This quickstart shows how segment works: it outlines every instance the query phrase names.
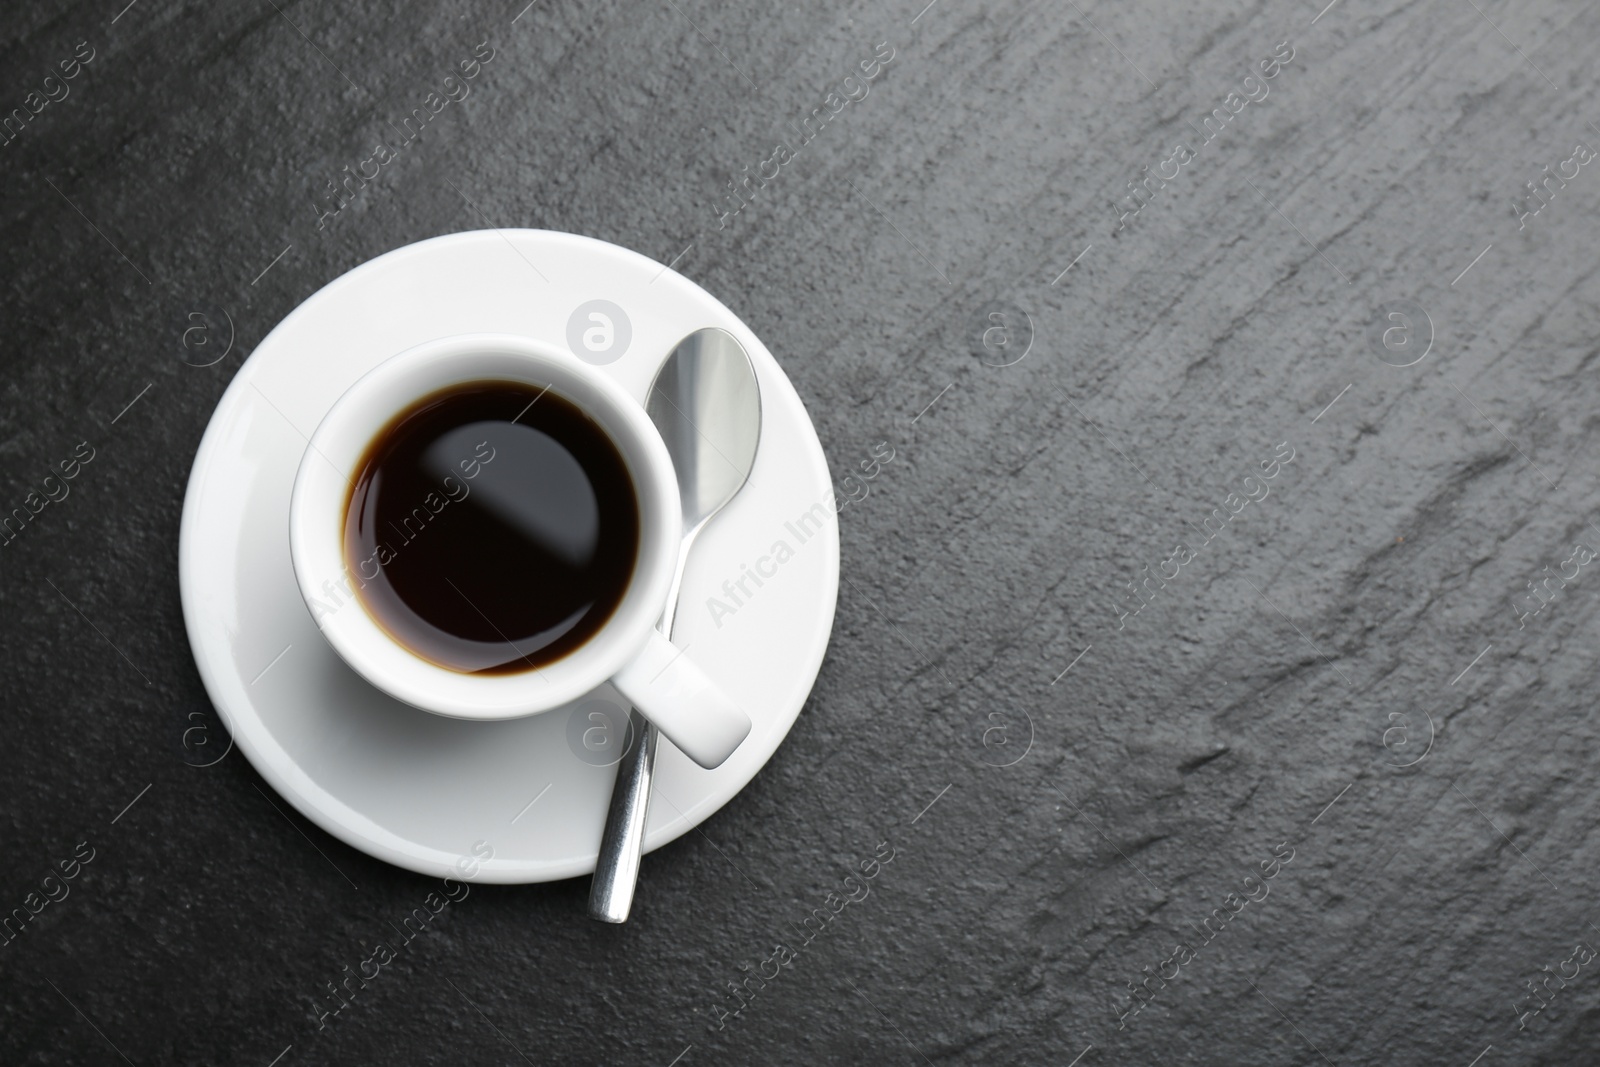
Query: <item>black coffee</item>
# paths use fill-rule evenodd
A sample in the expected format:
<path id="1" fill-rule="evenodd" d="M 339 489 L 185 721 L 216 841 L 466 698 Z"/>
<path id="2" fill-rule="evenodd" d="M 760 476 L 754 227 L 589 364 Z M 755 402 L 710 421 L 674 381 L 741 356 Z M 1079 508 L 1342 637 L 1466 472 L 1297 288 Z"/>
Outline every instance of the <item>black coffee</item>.
<path id="1" fill-rule="evenodd" d="M 393 418 L 366 448 L 346 505 L 343 535 L 346 562 L 369 614 L 402 645 L 437 665 L 461 672 L 507 674 L 546 666 L 580 647 L 610 619 L 630 581 L 639 549 L 639 510 L 634 487 L 618 448 L 596 422 L 557 393 L 513 382 L 489 381 L 456 385 L 424 398 Z"/>

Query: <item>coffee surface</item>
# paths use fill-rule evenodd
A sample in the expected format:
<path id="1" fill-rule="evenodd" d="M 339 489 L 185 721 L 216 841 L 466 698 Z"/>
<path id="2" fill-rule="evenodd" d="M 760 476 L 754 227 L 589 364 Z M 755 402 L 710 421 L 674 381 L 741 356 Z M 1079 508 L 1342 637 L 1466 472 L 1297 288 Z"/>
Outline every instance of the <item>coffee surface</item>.
<path id="1" fill-rule="evenodd" d="M 349 574 L 367 611 L 394 639 L 428 661 L 460 672 L 506 674 L 544 667 L 580 647 L 610 620 L 631 579 L 640 541 L 637 495 L 621 454 L 602 428 L 564 396 L 521 382 L 462 383 L 425 397 L 392 419 L 369 445 L 360 462 L 345 509 L 343 540 Z"/>

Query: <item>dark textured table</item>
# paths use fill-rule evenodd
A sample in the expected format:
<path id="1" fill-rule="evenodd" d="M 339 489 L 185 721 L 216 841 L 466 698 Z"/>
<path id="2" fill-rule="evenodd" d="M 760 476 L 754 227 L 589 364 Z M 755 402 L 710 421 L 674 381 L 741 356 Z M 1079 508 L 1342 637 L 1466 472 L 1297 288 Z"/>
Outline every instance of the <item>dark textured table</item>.
<path id="1" fill-rule="evenodd" d="M 1600 9 L 1527 0 L 1096 3 L 659 4 L 110 3 L 16 5 L 3 33 L 4 369 L 0 632 L 5 648 L 0 1059 L 9 1064 L 727 1063 L 1589 1064 L 1600 1042 L 1594 705 L 1600 500 L 1595 267 Z M 756 781 L 700 829 L 647 858 L 635 919 L 619 929 L 583 917 L 587 881 L 472 890 L 334 1017 L 328 989 L 437 884 L 354 852 L 285 806 L 228 743 L 191 660 L 177 593 L 176 552 L 185 479 L 213 405 L 254 344 L 303 299 L 357 263 L 427 236 L 488 226 L 573 230 L 637 249 L 693 278 L 744 317 L 794 378 L 839 478 L 880 441 L 896 454 L 840 516 L 844 577 L 831 651 L 795 730 Z"/>

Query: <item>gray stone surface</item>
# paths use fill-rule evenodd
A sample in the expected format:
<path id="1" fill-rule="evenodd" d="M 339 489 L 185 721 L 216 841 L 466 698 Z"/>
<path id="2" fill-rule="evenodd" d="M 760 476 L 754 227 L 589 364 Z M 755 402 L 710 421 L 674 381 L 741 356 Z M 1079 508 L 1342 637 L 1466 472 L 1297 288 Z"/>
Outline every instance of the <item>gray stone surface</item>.
<path id="1" fill-rule="evenodd" d="M 1199 3 L 843 3 L 485 4 L 168 3 L 15 5 L 4 31 L 0 110 L 21 107 L 83 40 L 94 58 L 0 148 L 4 276 L 0 438 L 6 511 L 87 440 L 95 459 L 0 555 L 2 908 L 18 907 L 85 840 L 94 858 L 0 955 L 0 1060 L 34 1064 L 634 1063 L 1477 1064 L 1593 1062 L 1600 1031 L 1600 974 L 1573 946 L 1597 944 L 1594 670 L 1600 570 L 1585 567 L 1531 618 L 1515 608 L 1582 543 L 1597 549 L 1596 167 L 1563 162 L 1593 145 L 1600 12 L 1588 5 L 1492 0 Z M 584 919 L 585 882 L 475 890 L 323 1031 L 312 1005 L 430 886 L 281 813 L 238 753 L 199 768 L 225 745 L 187 650 L 176 589 L 179 511 L 190 462 L 214 403 L 255 342 L 326 281 L 389 248 L 486 223 L 584 232 L 671 261 L 749 321 L 796 381 L 839 477 L 880 440 L 897 456 L 842 519 L 844 575 L 833 645 L 806 711 L 766 771 L 703 828 L 649 858 L 635 920 L 617 930 Z M 314 204 L 481 41 L 496 49 L 471 92 L 323 229 Z M 723 183 L 764 160 L 883 41 L 894 58 L 744 209 L 718 226 Z M 797 928 L 883 841 L 895 856 L 809 945 Z M 194 310 L 232 319 L 234 349 L 207 368 L 180 340 Z M 1537 216 L 1512 210 L 1545 165 L 1568 176 Z M 1201 924 L 1234 893 L 1260 894 L 1206 942 Z M 1285 40 L 1295 55 L 1271 81 L 1240 85 Z M 1178 172 L 1135 216 L 1126 183 Z M 1136 616 L 1130 581 L 1179 567 Z M 1205 518 L 1263 490 L 1207 543 Z M 1147 967 L 1154 999 L 1118 1023 Z M 1282 442 L 1294 461 L 1248 484 Z M 1547 1008 L 1525 985 L 1551 967 Z"/>

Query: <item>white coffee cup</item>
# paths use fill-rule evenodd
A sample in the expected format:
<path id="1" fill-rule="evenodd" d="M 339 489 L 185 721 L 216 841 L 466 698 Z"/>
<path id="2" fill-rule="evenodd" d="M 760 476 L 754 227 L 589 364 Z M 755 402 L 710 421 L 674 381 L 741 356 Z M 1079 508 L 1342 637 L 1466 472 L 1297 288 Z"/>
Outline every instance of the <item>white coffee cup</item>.
<path id="1" fill-rule="evenodd" d="M 682 535 L 681 505 L 670 454 L 641 405 L 610 377 L 560 348 L 514 335 L 476 334 L 432 340 L 392 357 L 359 379 L 332 407 L 314 433 L 297 472 L 290 508 L 290 547 L 298 586 L 324 636 L 347 664 L 378 689 L 419 709 L 461 719 L 500 720 L 535 714 L 568 705 L 608 680 L 675 744 L 702 767 L 717 767 L 736 749 L 751 729 L 751 719 L 655 627 L 672 582 Z M 349 487 L 366 449 L 391 419 L 416 401 L 445 387 L 473 381 L 511 381 L 552 390 L 592 417 L 615 444 L 632 480 L 639 510 L 639 546 L 630 581 L 610 619 L 581 646 L 549 664 L 514 674 L 462 673 L 437 665 L 396 642 L 369 614 L 356 592 L 363 579 L 347 565 L 343 534 Z"/>

